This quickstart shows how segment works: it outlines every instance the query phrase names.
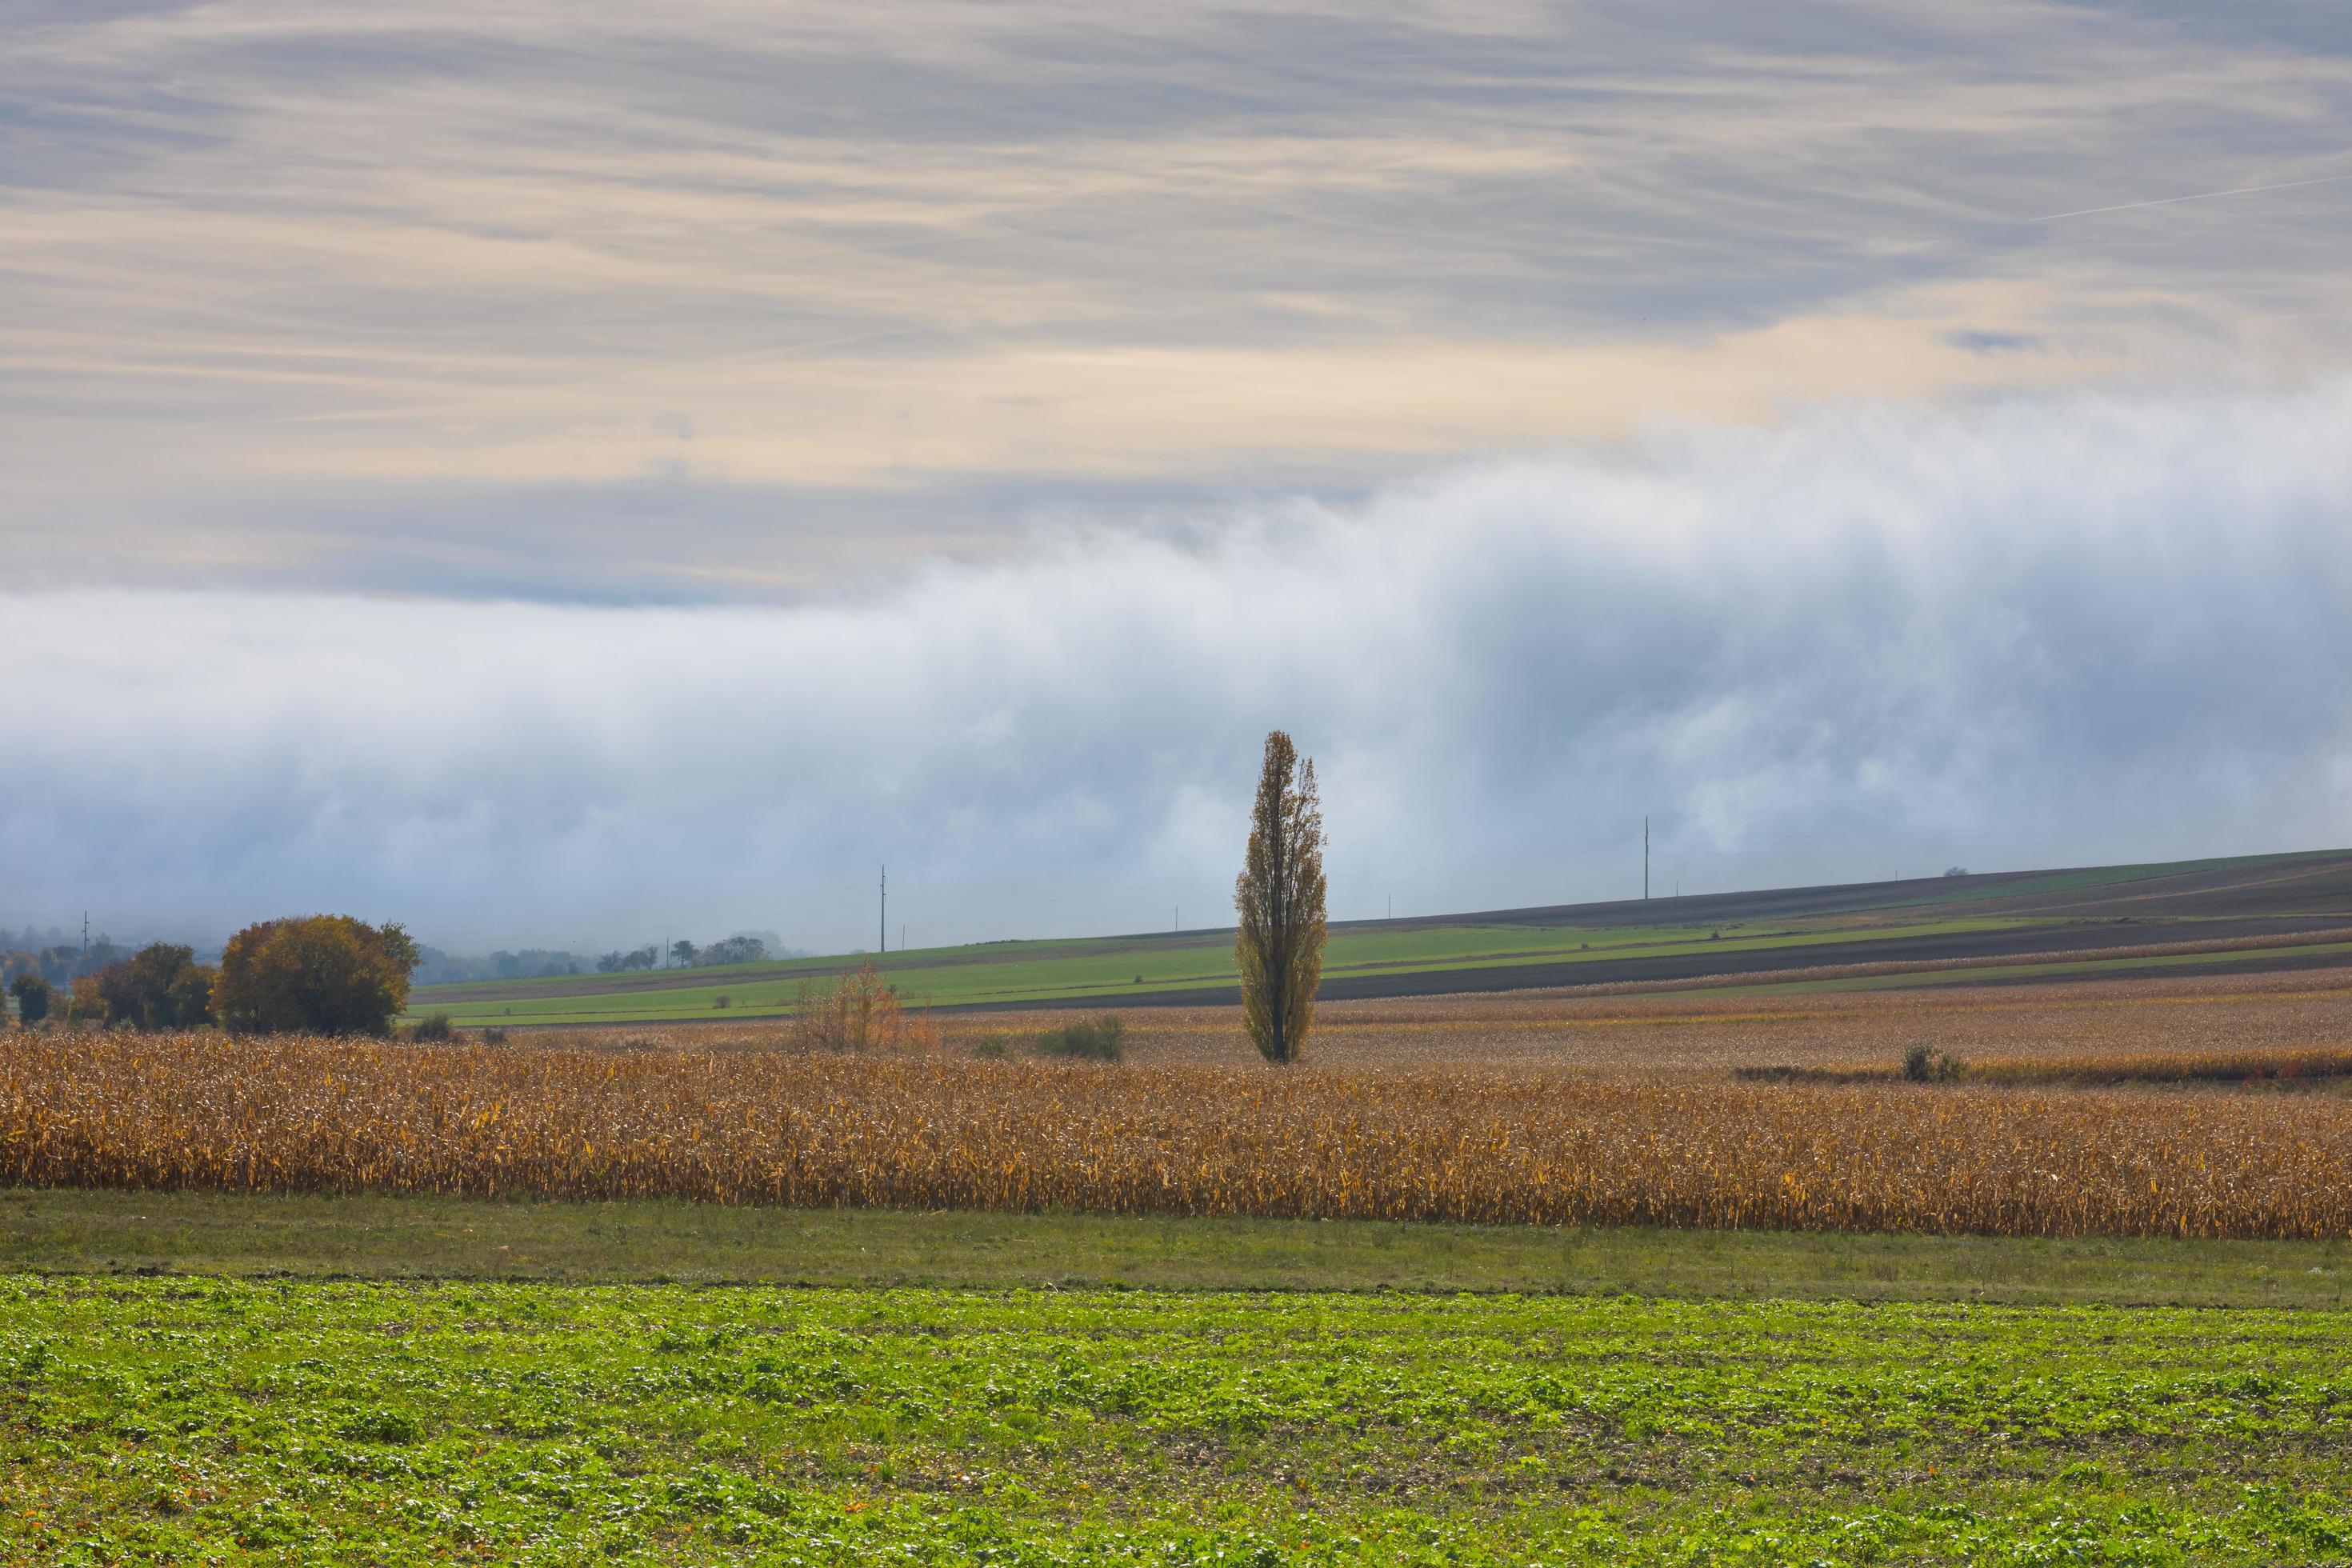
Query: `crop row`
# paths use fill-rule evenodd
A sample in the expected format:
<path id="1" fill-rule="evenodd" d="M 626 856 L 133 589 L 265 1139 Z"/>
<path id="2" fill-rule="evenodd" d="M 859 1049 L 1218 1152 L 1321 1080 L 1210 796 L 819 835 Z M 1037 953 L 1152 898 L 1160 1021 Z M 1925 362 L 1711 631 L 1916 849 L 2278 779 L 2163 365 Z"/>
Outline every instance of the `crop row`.
<path id="1" fill-rule="evenodd" d="M 1376 1073 L 1132 1068 L 906 1056 L 416 1046 L 191 1036 L 35 1037 L 0 1051 L 0 1184 L 275 1191 L 329 1190 L 1035 1211 L 2023 1234 L 2342 1237 L 2352 1233 L 2352 1103 L 2334 1096 L 2188 1096 L 2162 1091 L 1611 1082 L 1459 1071 Z"/>

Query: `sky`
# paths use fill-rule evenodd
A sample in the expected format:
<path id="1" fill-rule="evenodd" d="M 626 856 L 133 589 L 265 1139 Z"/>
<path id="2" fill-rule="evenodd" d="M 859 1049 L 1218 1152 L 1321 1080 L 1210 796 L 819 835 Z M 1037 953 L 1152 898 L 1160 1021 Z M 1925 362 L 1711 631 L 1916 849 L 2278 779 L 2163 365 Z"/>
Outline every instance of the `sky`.
<path id="1" fill-rule="evenodd" d="M 381 6 L 0 0 L 0 666 L 20 716 L 0 741 L 0 920 L 214 939 L 257 917 L 320 908 L 401 921 L 438 946 L 612 945 L 755 928 L 819 952 L 874 943 L 886 862 L 895 945 L 1225 922 L 1263 733 L 1287 728 L 1322 772 L 1336 918 L 1633 895 L 1647 815 L 1659 891 L 2352 844 L 2352 14 L 2331 3 L 1381 5 L 1187 6 L 488 3 Z"/>

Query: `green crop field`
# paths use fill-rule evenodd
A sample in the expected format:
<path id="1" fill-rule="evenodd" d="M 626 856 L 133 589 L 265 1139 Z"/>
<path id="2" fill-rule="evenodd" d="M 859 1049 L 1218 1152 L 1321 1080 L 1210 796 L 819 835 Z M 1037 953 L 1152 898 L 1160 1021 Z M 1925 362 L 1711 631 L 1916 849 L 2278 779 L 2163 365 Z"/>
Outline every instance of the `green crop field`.
<path id="1" fill-rule="evenodd" d="M 1426 926 L 1334 932 L 1326 956 L 1326 981 L 1369 975 L 1444 975 L 1517 966 L 1588 964 L 1701 952 L 1733 966 L 1738 956 L 1822 945 L 2027 928 L 2034 921 L 1972 918 L 1860 929 L 1849 921 L 1783 921 L 1758 928 L 1543 928 Z M 944 1007 L 1066 1001 L 1074 1005 L 1111 1005 L 1139 994 L 1215 993 L 1237 984 L 1229 937 L 1123 938 L 912 951 L 875 958 L 876 967 L 910 1001 Z M 586 976 L 418 988 L 411 997 L 410 1016 L 446 1011 L 460 1026 L 648 1022 L 709 1017 L 722 1011 L 737 1017 L 789 1015 L 802 982 L 835 975 L 864 960 L 846 955 L 786 964 L 753 964 L 658 973 L 626 989 L 609 988 L 609 976 Z"/>
<path id="2" fill-rule="evenodd" d="M 1323 977 L 1328 998 L 1725 976 L 1729 984 L 1769 984 L 1769 971 L 1797 966 L 1811 948 L 1834 963 L 1998 963 L 2008 980 L 2178 967 L 2178 957 L 2111 963 L 2073 950 L 2113 944 L 2235 942 L 2352 926 L 2352 851 L 2324 852 L 1938 879 L 1847 887 L 1682 897 L 1642 902 L 1496 912 L 1447 919 L 1345 923 L 1333 928 Z M 1089 939 L 995 942 L 891 953 L 873 960 L 903 997 L 942 1007 L 1222 1001 L 1237 983 L 1228 932 L 1198 931 Z M 409 1016 L 441 1011 L 463 1026 L 651 1023 L 787 1015 L 802 983 L 833 977 L 865 960 L 849 954 L 732 966 L 421 986 L 411 997 Z M 2231 960 L 2255 967 L 2310 958 L 2303 954 Z M 2018 962 L 2034 952 L 2067 956 L 2038 968 Z M 1910 984 L 1877 976 L 1871 986 Z"/>
<path id="3" fill-rule="evenodd" d="M 2340 1312 L 1522 1297 L 344 1282 L 16 1275 L 0 1283 L 0 1558 L 29 1564 L 134 1561 L 904 1563 L 2320 1563 L 2352 1552 L 2352 1317 Z"/>

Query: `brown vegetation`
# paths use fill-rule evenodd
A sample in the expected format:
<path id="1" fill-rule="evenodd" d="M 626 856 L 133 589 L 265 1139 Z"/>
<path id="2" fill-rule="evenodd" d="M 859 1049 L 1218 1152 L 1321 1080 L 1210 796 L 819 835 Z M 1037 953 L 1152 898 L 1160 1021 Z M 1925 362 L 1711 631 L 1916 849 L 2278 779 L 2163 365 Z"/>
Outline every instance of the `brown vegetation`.
<path id="1" fill-rule="evenodd" d="M 2022 1234 L 2343 1237 L 2352 1233 L 2352 1099 L 1962 1086 L 1780 1087 L 1677 1078 L 1630 1082 L 1463 1068 L 1409 1071 L 1109 1067 L 915 1051 L 903 1054 L 564 1046 L 416 1046 L 302 1037 L 259 1040 L 197 1035 L 17 1037 L 0 1057 L 0 1184 L 675 1198 L 796 1205 Z"/>
<path id="2" fill-rule="evenodd" d="M 908 1013 L 869 960 L 858 969 L 830 982 L 803 982 L 798 989 L 794 1015 L 783 1024 L 783 1037 L 799 1048 L 842 1052 L 880 1050 L 932 1050 L 940 1045 L 938 1030 L 925 1013 Z M 725 1007 L 728 999 L 720 996 L 715 1005 Z"/>

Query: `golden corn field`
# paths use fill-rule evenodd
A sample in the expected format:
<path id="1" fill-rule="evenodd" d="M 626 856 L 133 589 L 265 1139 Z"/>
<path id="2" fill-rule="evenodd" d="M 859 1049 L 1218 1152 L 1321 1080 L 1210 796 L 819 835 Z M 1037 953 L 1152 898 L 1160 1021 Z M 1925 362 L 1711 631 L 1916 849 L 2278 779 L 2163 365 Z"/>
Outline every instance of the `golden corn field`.
<path id="1" fill-rule="evenodd" d="M 2352 1100 L 2336 1094 L 1915 1086 L 1765 1086 L 1672 1074 L 1648 1080 L 1463 1066 L 1276 1070 L 1260 1066 L 1117 1066 L 975 1060 L 949 1051 L 863 1055 L 658 1045 L 445 1045 L 62 1033 L 11 1036 L 0 1047 L 0 1184 L 614 1198 L 661 1196 L 725 1203 L 1614 1225 L 2087 1235 L 2310 1237 L 2352 1236 Z"/>

